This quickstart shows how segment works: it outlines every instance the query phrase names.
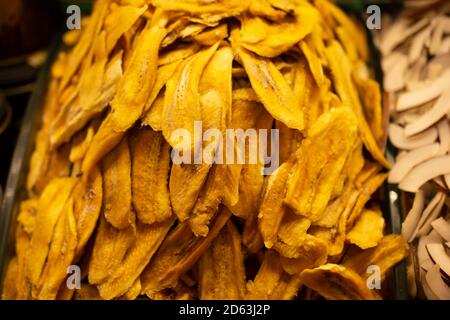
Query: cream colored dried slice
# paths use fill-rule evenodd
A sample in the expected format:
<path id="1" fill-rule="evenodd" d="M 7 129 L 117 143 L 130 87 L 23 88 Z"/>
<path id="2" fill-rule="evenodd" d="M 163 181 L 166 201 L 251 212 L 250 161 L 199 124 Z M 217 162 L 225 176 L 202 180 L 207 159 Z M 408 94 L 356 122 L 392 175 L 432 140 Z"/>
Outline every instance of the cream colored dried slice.
<path id="1" fill-rule="evenodd" d="M 389 173 L 388 180 L 389 183 L 400 183 L 411 170 L 417 165 L 439 154 L 440 144 L 436 143 L 431 144 L 423 146 L 413 150 L 409 152 L 404 156 L 396 162 Z"/>
<path id="2" fill-rule="evenodd" d="M 449 286 L 445 283 L 441 276 L 440 268 L 438 264 L 436 264 L 429 270 L 428 271 L 425 278 L 428 285 L 432 292 L 441 300 L 450 300 L 450 290 Z"/>
<path id="3" fill-rule="evenodd" d="M 441 193 L 437 193 L 436 197 L 432 199 L 432 200 L 424 211 L 418 225 L 417 236 L 427 235 L 432 229 L 432 225 L 431 224 L 433 220 L 437 218 L 440 214 L 444 205 L 445 201 L 445 196 Z"/>
<path id="4" fill-rule="evenodd" d="M 433 179 L 441 175 L 445 175 L 450 173 L 450 156 L 446 155 L 430 159 L 418 165 L 406 175 L 406 177 L 400 182 L 399 187 L 401 190 L 409 192 L 417 192 L 418 189 L 428 181 Z"/>
<path id="5" fill-rule="evenodd" d="M 422 190 L 418 190 L 415 195 L 414 200 L 412 207 L 408 213 L 402 224 L 402 235 L 408 242 L 412 242 L 414 238 L 412 237 L 422 214 L 424 208 L 425 202 L 425 192 Z"/>
<path id="6" fill-rule="evenodd" d="M 440 144 L 438 154 L 441 155 L 445 155 L 449 150 L 450 152 L 450 123 L 447 117 L 444 117 L 437 125 L 439 137 L 439 140 Z"/>
<path id="7" fill-rule="evenodd" d="M 397 102 L 396 109 L 398 111 L 403 111 L 415 107 L 432 100 L 440 96 L 444 91 L 447 87 L 447 85 L 450 81 L 450 69 L 444 72 L 439 78 L 435 80 L 429 85 L 421 89 L 409 92 L 404 93 L 399 95 Z"/>
<path id="8" fill-rule="evenodd" d="M 446 221 L 441 217 L 432 222 L 431 224 L 433 228 L 445 241 L 449 242 L 450 240 L 450 222 Z"/>
<path id="9" fill-rule="evenodd" d="M 391 26 L 388 32 L 384 35 L 380 46 L 383 54 L 387 54 L 391 52 L 394 48 L 402 43 L 407 38 L 423 28 L 429 23 L 428 19 L 424 18 L 418 21 L 412 25 L 410 25 L 411 21 L 403 16 L 401 20 L 400 18 L 395 24 Z"/>
<path id="10" fill-rule="evenodd" d="M 440 269 L 444 272 L 449 276 L 450 276 L 450 257 L 447 253 L 444 246 L 440 243 L 431 243 L 426 245 L 427 250 L 434 262 L 439 265 Z"/>
<path id="11" fill-rule="evenodd" d="M 425 146 L 432 143 L 437 139 L 438 135 L 438 131 L 435 127 L 431 127 L 413 136 L 406 136 L 404 129 L 395 123 L 391 123 L 389 126 L 389 136 L 390 140 L 394 146 L 400 149 L 405 149 L 409 150 L 414 149 Z"/>

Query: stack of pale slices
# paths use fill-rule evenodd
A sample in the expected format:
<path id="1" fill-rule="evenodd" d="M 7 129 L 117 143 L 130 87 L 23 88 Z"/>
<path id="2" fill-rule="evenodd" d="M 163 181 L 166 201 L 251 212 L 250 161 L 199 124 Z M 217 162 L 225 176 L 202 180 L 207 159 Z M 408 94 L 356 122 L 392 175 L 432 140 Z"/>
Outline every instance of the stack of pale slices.
<path id="1" fill-rule="evenodd" d="M 450 217 L 449 213 L 450 203 L 449 197 L 450 183 L 450 121 L 450 6 L 448 2 L 441 2 L 425 10 L 407 9 L 392 21 L 386 16 L 383 21 L 382 31 L 377 39 L 378 45 L 383 56 L 384 85 L 391 114 L 391 122 L 389 126 L 389 137 L 391 142 L 398 150 L 396 160 L 388 178 L 389 183 L 397 184 L 401 190 L 414 194 L 414 200 L 402 226 L 402 235 L 411 243 L 416 243 L 417 252 L 412 252 L 411 262 L 408 274 L 410 282 L 410 293 L 432 299 L 450 299 L 449 279 L 450 275 Z"/>

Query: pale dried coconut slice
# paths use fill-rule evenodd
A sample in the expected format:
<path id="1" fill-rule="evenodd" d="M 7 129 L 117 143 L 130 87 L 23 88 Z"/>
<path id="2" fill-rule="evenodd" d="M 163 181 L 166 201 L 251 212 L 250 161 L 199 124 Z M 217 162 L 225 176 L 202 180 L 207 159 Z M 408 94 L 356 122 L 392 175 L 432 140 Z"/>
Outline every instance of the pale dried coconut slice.
<path id="1" fill-rule="evenodd" d="M 425 27 L 429 22 L 429 18 L 424 18 L 420 20 L 411 26 L 409 24 L 410 21 L 406 18 L 401 18 L 391 26 L 382 38 L 380 46 L 380 51 L 385 55 L 389 54 L 392 50 L 410 36 L 414 34 L 418 31 Z"/>
<path id="2" fill-rule="evenodd" d="M 438 178 L 434 178 L 433 181 L 436 185 L 444 191 L 448 190 L 447 189 L 447 187 L 444 182 L 442 178 L 441 180 L 441 177 L 436 177 Z"/>
<path id="3" fill-rule="evenodd" d="M 429 50 L 430 54 L 434 55 L 438 53 L 442 40 L 442 38 L 444 34 L 444 30 L 450 25 L 449 20 L 450 22 L 450 18 L 441 16 L 443 17 L 439 17 L 434 21 L 436 21 L 434 29 L 431 37 Z"/>
<path id="4" fill-rule="evenodd" d="M 388 182 L 394 184 L 400 183 L 405 176 L 417 165 L 437 155 L 440 148 L 440 144 L 434 143 L 413 150 L 409 152 L 404 156 L 396 161 L 391 170 L 388 177 Z"/>
<path id="5" fill-rule="evenodd" d="M 444 272 L 449 276 L 450 276 L 450 257 L 446 252 L 445 247 L 440 243 L 431 243 L 426 246 L 429 254 L 432 259 L 435 263 L 439 265 L 440 269 Z"/>
<path id="6" fill-rule="evenodd" d="M 439 48 L 436 54 L 438 55 L 448 53 L 450 50 L 450 36 L 447 36 L 442 40 Z"/>
<path id="7" fill-rule="evenodd" d="M 418 242 L 417 249 L 417 257 L 419 265 L 422 269 L 428 270 L 428 268 L 434 264 L 432 261 L 426 248 L 427 245 L 431 243 L 441 243 L 442 240 L 440 236 L 436 233 L 431 234 L 430 232 L 430 235 L 420 237 Z"/>
<path id="8" fill-rule="evenodd" d="M 426 281 L 423 281 L 422 283 L 422 287 L 425 295 L 428 300 L 439 300 L 439 299 L 434 293 L 428 285 Z"/>
<path id="9" fill-rule="evenodd" d="M 421 80 L 424 68 L 426 68 L 428 59 L 425 51 L 423 51 L 419 58 L 406 72 L 406 74 L 405 78 L 409 80 L 407 81 L 406 85 L 407 91 L 419 90 L 427 85 L 426 82 Z"/>
<path id="10" fill-rule="evenodd" d="M 438 155 L 445 155 L 450 149 L 450 124 L 447 118 L 445 116 L 438 124 L 437 126 L 439 139 L 439 148 Z"/>
<path id="11" fill-rule="evenodd" d="M 424 184 L 428 181 L 433 179 L 438 176 L 450 173 L 450 155 L 446 155 L 444 156 L 436 157 L 428 160 L 418 165 L 412 170 L 408 174 L 399 184 L 399 188 L 404 191 L 411 192 L 416 192 Z"/>
<path id="12" fill-rule="evenodd" d="M 397 102 L 396 111 L 403 111 L 415 107 L 419 106 L 440 96 L 445 89 L 448 88 L 448 84 L 450 83 L 450 70 L 448 67 L 439 78 L 435 80 L 427 86 L 419 90 L 407 92 L 400 94 Z"/>
<path id="13" fill-rule="evenodd" d="M 445 116 L 450 109 L 450 88 L 448 88 L 439 98 L 435 103 L 431 109 L 423 114 L 419 119 L 414 122 L 405 126 L 405 135 L 410 136 L 414 135 L 428 128 L 437 122 Z"/>
<path id="14" fill-rule="evenodd" d="M 432 29 L 430 25 L 423 30 L 418 33 L 414 37 L 411 41 L 411 43 L 408 54 L 408 60 L 410 64 L 414 63 L 415 62 L 420 58 L 422 50 L 424 50 L 425 44 L 426 39 L 430 36 Z"/>
<path id="15" fill-rule="evenodd" d="M 441 300 L 450 300 L 450 287 L 447 286 L 443 280 L 441 274 L 439 265 L 435 264 L 432 268 L 429 269 L 426 275 L 426 281 L 431 291 Z"/>
<path id="16" fill-rule="evenodd" d="M 449 67 L 450 67 L 450 54 L 449 52 L 445 52 L 445 53 L 438 55 L 432 58 L 432 59 L 428 62 L 434 64 L 438 64 L 442 66 L 444 70 L 445 69 Z"/>
<path id="17" fill-rule="evenodd" d="M 450 174 L 447 174 L 442 177 L 444 177 L 444 181 L 446 185 L 447 189 L 450 189 Z"/>
<path id="18" fill-rule="evenodd" d="M 416 230 L 414 236 L 422 236 L 428 234 L 432 230 L 431 222 L 435 220 L 440 214 L 445 201 L 445 193 L 438 192 L 428 205 L 424 211 L 419 222 Z"/>
<path id="19" fill-rule="evenodd" d="M 426 68 L 426 79 L 429 81 L 433 81 L 437 79 L 441 76 L 444 69 L 444 67 L 440 64 L 432 63 L 428 63 L 427 67 Z"/>
<path id="20" fill-rule="evenodd" d="M 413 240 L 411 237 L 419 221 L 421 215 L 423 211 L 425 202 L 425 193 L 423 190 L 419 190 L 415 195 L 412 207 L 402 224 L 402 234 L 405 239 L 409 242 Z"/>
<path id="21" fill-rule="evenodd" d="M 404 88 L 405 84 L 405 74 L 408 64 L 408 59 L 406 55 L 401 55 L 393 65 L 385 72 L 384 89 L 389 92 L 393 92 L 398 91 Z"/>
<path id="22" fill-rule="evenodd" d="M 390 54 L 384 57 L 381 62 L 382 69 L 384 73 L 388 72 L 400 61 L 407 59 L 406 55 L 400 52 L 396 51 L 395 51 Z"/>
<path id="23" fill-rule="evenodd" d="M 410 150 L 418 148 L 432 143 L 436 140 L 438 136 L 438 132 L 436 128 L 432 127 L 418 134 L 413 136 L 407 137 L 402 127 L 392 122 L 389 126 L 389 136 L 390 140 L 394 146 L 400 149 L 405 149 Z"/>
<path id="24" fill-rule="evenodd" d="M 440 217 L 432 222 L 431 224 L 434 230 L 446 241 L 450 241 L 450 223 L 443 219 L 443 217 Z"/>

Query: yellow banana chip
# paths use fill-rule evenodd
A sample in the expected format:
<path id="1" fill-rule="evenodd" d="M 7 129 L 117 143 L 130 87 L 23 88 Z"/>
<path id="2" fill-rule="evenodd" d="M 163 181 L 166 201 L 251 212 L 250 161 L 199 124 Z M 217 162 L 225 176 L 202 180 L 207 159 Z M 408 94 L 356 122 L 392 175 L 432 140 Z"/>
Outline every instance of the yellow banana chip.
<path id="1" fill-rule="evenodd" d="M 156 222 L 161 222 L 169 218 L 172 213 L 170 203 L 168 185 L 168 181 L 170 166 L 170 154 L 169 147 L 159 132 L 155 132 L 150 129 L 143 128 L 135 131 L 131 137 L 132 169 L 131 175 L 132 183 L 132 202 L 138 218 L 142 222 L 148 224 Z"/>
<path id="2" fill-rule="evenodd" d="M 72 178 L 58 178 L 52 180 L 47 186 L 43 192 L 39 200 L 38 209 L 34 226 L 34 231 L 31 239 L 29 252 L 26 259 L 27 273 L 33 285 L 36 286 L 41 276 L 50 248 L 54 229 L 63 211 L 76 183 L 76 179 Z"/>
<path id="3" fill-rule="evenodd" d="M 367 287 L 366 282 L 355 272 L 341 265 L 331 264 L 326 264 L 317 268 L 304 270 L 300 275 L 300 279 L 303 284 L 319 293 L 319 294 L 327 299 L 338 300 L 375 300 L 379 299 L 378 295 Z"/>
<path id="4" fill-rule="evenodd" d="M 243 299 L 246 294 L 244 260 L 241 245 L 241 239 L 239 234 L 233 224 L 229 221 L 199 260 L 199 298 L 206 300 Z"/>
<path id="5" fill-rule="evenodd" d="M 383 232 L 385 224 L 382 214 L 379 208 L 373 210 L 369 209 L 364 209 L 356 221 L 352 229 L 348 233 L 346 237 L 349 242 L 356 245 L 362 249 L 366 249 L 371 248 L 376 246 L 383 237 Z"/>
<path id="6" fill-rule="evenodd" d="M 127 137 L 125 137 L 120 144 L 105 157 L 102 163 L 103 182 L 104 186 L 103 205 L 103 209 L 106 220 L 115 228 L 122 229 L 127 228 L 134 224 L 135 217 L 131 206 L 132 202 L 131 195 L 131 163 L 129 146 Z"/>
<path id="7" fill-rule="evenodd" d="M 406 241 L 399 235 L 387 235 L 380 240 L 377 246 L 361 252 L 347 258 L 344 262 L 344 266 L 353 270 L 364 278 L 368 277 L 372 274 L 367 272 L 367 268 L 372 265 L 377 266 L 380 271 L 380 275 L 383 279 L 388 270 L 408 255 L 409 247 Z"/>

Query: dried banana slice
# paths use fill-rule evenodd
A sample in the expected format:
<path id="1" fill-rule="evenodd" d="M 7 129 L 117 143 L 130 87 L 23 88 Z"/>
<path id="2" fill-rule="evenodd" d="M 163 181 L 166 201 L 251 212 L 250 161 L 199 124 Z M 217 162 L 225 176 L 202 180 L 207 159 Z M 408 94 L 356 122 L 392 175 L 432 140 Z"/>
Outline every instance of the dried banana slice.
<path id="1" fill-rule="evenodd" d="M 253 88 L 266 109 L 275 119 L 280 121 L 290 128 L 301 130 L 304 128 L 303 110 L 296 103 L 292 90 L 282 75 L 270 60 L 264 58 L 258 57 L 252 53 L 241 47 L 235 32 L 232 32 L 232 43 L 233 47 L 243 64 Z"/>
<path id="2" fill-rule="evenodd" d="M 134 224 L 135 218 L 135 214 L 132 209 L 131 188 L 131 163 L 129 146 L 127 137 L 125 137 L 116 148 L 109 153 L 102 161 L 102 168 L 104 189 L 103 200 L 103 211 L 106 219 L 110 224 L 116 228 L 121 229 L 127 228 Z"/>
<path id="3" fill-rule="evenodd" d="M 288 15 L 282 20 L 275 24 L 265 20 L 257 16 L 253 16 L 245 14 L 240 18 L 241 22 L 241 27 L 240 34 L 242 41 L 242 46 L 247 49 L 261 56 L 272 58 L 280 55 L 287 51 L 307 35 L 312 32 L 313 27 L 318 23 L 319 19 L 318 11 L 314 7 L 305 1 L 304 3 L 298 3 L 293 10 L 292 14 Z"/>
<path id="4" fill-rule="evenodd" d="M 90 49 L 92 44 L 99 34 L 102 27 L 105 16 L 106 16 L 109 3 L 109 1 L 105 0 L 101 0 L 95 3 L 94 9 L 89 22 L 86 27 L 86 29 L 81 35 L 80 39 L 77 44 L 70 53 L 71 59 L 68 59 L 68 63 L 65 67 L 59 86 L 59 92 L 63 91 L 69 83 L 79 67 L 85 57 Z"/>
<path id="5" fill-rule="evenodd" d="M 282 164 L 269 178 L 259 211 L 258 216 L 258 221 L 259 229 L 264 240 L 264 243 L 267 248 L 271 248 L 277 240 L 277 234 L 286 210 L 287 210 L 283 202 L 286 191 L 286 184 L 290 173 L 294 165 L 294 160 L 292 157 L 290 160 Z"/>
<path id="6" fill-rule="evenodd" d="M 108 300 L 126 294 L 134 285 L 146 266 L 160 246 L 174 222 L 174 218 L 170 217 L 166 221 L 154 223 L 150 225 L 142 224 L 138 222 L 136 226 L 136 235 L 135 240 L 128 250 L 120 264 L 114 271 L 110 272 L 110 276 L 102 283 L 98 287 L 101 298 Z"/>
<path id="7" fill-rule="evenodd" d="M 257 299 L 288 300 L 293 298 L 297 293 L 301 285 L 300 280 L 298 276 L 292 276 L 286 273 L 281 266 L 278 254 L 274 250 L 269 250 L 265 253 L 263 261 L 254 280 L 247 283 L 248 294 L 245 298 L 253 300 Z"/>
<path id="8" fill-rule="evenodd" d="M 156 17 L 155 20 L 145 28 L 139 36 L 129 63 L 118 86 L 117 92 L 111 102 L 111 111 L 101 125 L 95 136 L 90 146 L 82 165 L 82 170 L 87 177 L 94 165 L 100 160 L 120 142 L 125 133 L 134 123 L 141 116 L 150 93 L 155 83 L 159 48 L 160 43 L 166 32 L 165 28 L 158 25 L 158 20 Z"/>
<path id="9" fill-rule="evenodd" d="M 103 56 L 88 69 L 86 71 L 80 81 L 77 91 L 77 97 L 69 104 L 62 109 L 54 121 L 50 137 L 51 145 L 57 147 L 62 144 L 69 141 L 72 136 L 79 130 L 83 128 L 88 122 L 104 110 L 116 94 L 118 85 L 122 77 L 123 72 L 122 68 L 123 56 L 122 51 L 119 51 L 107 64 L 107 56 Z"/>
<path id="10" fill-rule="evenodd" d="M 366 249 L 371 248 L 376 246 L 383 237 L 383 232 L 385 224 L 382 214 L 379 208 L 375 208 L 374 210 L 370 209 L 364 209 L 356 221 L 352 229 L 348 233 L 346 237 L 347 241 L 351 243 L 355 244 L 362 249 Z"/>
<path id="11" fill-rule="evenodd" d="M 345 267 L 353 270 L 364 278 L 370 277 L 370 273 L 367 273 L 367 269 L 370 265 L 374 265 L 380 267 L 380 275 L 383 279 L 388 270 L 407 256 L 409 251 L 409 246 L 402 236 L 398 235 L 387 235 L 380 240 L 377 246 L 360 252 L 345 259 L 343 263 Z"/>
<path id="12" fill-rule="evenodd" d="M 9 261 L 7 266 L 6 269 L 3 281 L 3 284 L 1 298 L 3 300 L 15 300 L 17 295 L 16 282 L 17 273 L 18 265 L 17 257 L 14 257 Z"/>
<path id="13" fill-rule="evenodd" d="M 195 235 L 205 237 L 209 231 L 209 225 L 211 220 L 217 212 L 223 196 L 223 175 L 224 173 L 219 166 L 214 165 L 209 172 L 207 180 L 204 185 L 192 210 L 192 214 L 188 221 L 190 228 Z"/>
<path id="14" fill-rule="evenodd" d="M 17 274 L 14 281 L 17 295 L 16 293 L 15 299 L 20 300 L 25 300 L 31 298 L 31 284 L 27 274 L 26 265 L 26 261 L 31 239 L 31 235 L 26 231 L 26 227 L 22 225 L 18 225 L 16 229 L 15 240 L 15 246 L 17 261 Z M 7 291 L 4 287 L 3 292 Z"/>
<path id="15" fill-rule="evenodd" d="M 67 269 L 72 262 L 74 257 L 77 244 L 77 237 L 76 222 L 73 213 L 73 200 L 69 200 L 66 204 L 64 211 L 59 217 L 57 222 L 55 228 L 48 254 L 46 263 L 43 269 L 41 277 L 38 284 L 37 295 L 32 294 L 36 298 L 43 300 L 53 300 L 56 298 L 59 289 L 67 274 Z"/>
<path id="16" fill-rule="evenodd" d="M 144 14 L 148 7 L 146 4 L 141 7 L 137 7 L 132 5 L 115 6 L 114 10 L 110 10 L 109 14 L 105 18 L 104 25 L 104 29 L 107 33 L 106 42 L 106 52 L 110 53 L 115 46 L 120 37 L 131 28 L 136 21 Z"/>
<path id="17" fill-rule="evenodd" d="M 76 221 L 77 237 L 77 245 L 75 255 L 75 260 L 78 260 L 81 256 L 95 228 L 101 211 L 103 198 L 103 179 L 100 171 L 98 168 L 94 168 L 92 176 L 87 182 L 83 181 L 79 181 L 73 193 L 72 197 L 74 200 L 74 216 Z"/>
<path id="18" fill-rule="evenodd" d="M 203 130 L 211 129 L 220 130 L 220 134 L 224 133 L 230 121 L 231 113 L 231 91 L 232 61 L 233 57 L 230 48 L 224 47 L 217 50 L 215 45 L 206 51 L 198 53 L 197 61 L 192 67 L 192 77 L 199 77 L 195 74 L 204 70 L 200 78 L 198 78 L 198 92 L 201 96 L 195 98 L 199 105 L 200 117 Z M 212 161 L 205 161 L 205 154 L 209 157 L 215 157 L 216 148 L 221 144 L 217 139 L 211 142 L 197 142 L 202 144 L 202 148 L 201 155 L 203 159 L 201 164 L 173 164 L 171 173 L 169 186 L 172 206 L 179 219 L 183 221 L 189 218 L 192 214 L 192 210 L 197 199 L 200 191 L 204 184 L 211 166 Z M 192 105 L 188 106 L 184 100 L 179 100 L 179 105 L 183 104 L 184 107 L 192 109 Z M 185 152 L 191 152 L 191 145 L 180 148 Z M 166 100 L 170 90 L 168 85 L 166 92 Z M 185 67 L 182 73 L 189 72 L 189 68 Z M 206 59 L 213 54 L 209 62 Z M 180 83 L 180 91 L 184 85 Z M 186 123 L 189 127 L 194 124 Z M 191 93 L 193 99 L 196 95 Z M 180 118 L 179 114 L 173 115 Z M 194 78 L 190 80 L 196 82 Z M 194 153 L 194 157 L 198 156 Z M 224 178 L 229 177 L 225 175 Z"/>
<path id="19" fill-rule="evenodd" d="M 231 214 L 226 208 L 222 208 L 217 215 L 209 232 L 206 237 L 195 237 L 187 223 L 181 223 L 167 235 L 157 253 L 147 266 L 141 275 L 142 289 L 142 293 L 147 294 L 150 298 L 155 292 L 159 292 L 164 289 L 176 286 L 179 277 L 192 267 L 217 236 L 222 228 L 230 218 Z"/>
<path id="20" fill-rule="evenodd" d="M 333 41 L 325 50 L 326 55 L 332 72 L 335 87 L 338 94 L 344 104 L 351 107 L 354 111 L 358 119 L 358 125 L 361 137 L 365 146 L 372 156 L 376 160 L 386 168 L 390 168 L 390 164 L 386 160 L 380 150 L 364 115 L 355 86 L 352 81 L 351 74 L 351 69 L 350 62 L 348 58 L 340 45 L 337 41 Z"/>
<path id="21" fill-rule="evenodd" d="M 45 262 L 49 253 L 52 239 L 56 224 L 60 217 L 64 212 L 67 203 L 75 185 L 76 178 L 55 178 L 49 183 L 43 192 L 39 200 L 38 209 L 33 234 L 30 243 L 30 248 L 26 257 L 27 273 L 33 286 L 37 286 L 44 268 Z"/>
<path id="22" fill-rule="evenodd" d="M 160 132 L 155 132 L 150 129 L 140 128 L 139 130 L 135 130 L 130 139 L 131 144 L 132 162 L 132 182 L 131 186 L 133 207 L 139 220 L 144 223 L 149 224 L 156 222 L 162 222 L 171 216 L 172 212 L 170 204 L 168 185 L 168 179 L 170 167 L 170 153 L 169 146 L 164 140 Z"/>
<path id="23" fill-rule="evenodd" d="M 126 253 L 132 245 L 136 238 L 134 230 L 131 226 L 124 229 L 118 229 L 109 224 L 102 213 L 99 223 L 95 238 L 95 242 L 92 249 L 92 255 L 89 264 L 88 278 L 90 284 L 99 284 L 105 281 L 109 276 L 113 272 L 119 267 Z"/>
<path id="24" fill-rule="evenodd" d="M 246 293 L 245 280 L 245 274 L 243 253 L 241 247 L 241 237 L 232 222 L 229 221 L 199 260 L 199 298 L 203 300 L 232 299 L 243 299 Z"/>
<path id="25" fill-rule="evenodd" d="M 285 201 L 297 214 L 302 215 L 314 222 L 321 219 L 325 212 L 326 207 L 329 201 L 335 185 L 338 180 L 347 158 L 351 151 L 357 135 L 357 121 L 350 108 L 343 107 L 334 108 L 328 112 L 323 114 L 308 131 L 307 138 L 303 141 L 298 153 L 298 161 L 288 182 L 288 186 Z"/>
<path id="26" fill-rule="evenodd" d="M 243 1 L 235 0 L 220 0 L 206 3 L 201 0 L 155 0 L 151 3 L 156 7 L 171 11 L 184 11 L 194 15 L 199 14 L 216 13 L 220 13 L 224 17 L 232 16 L 237 15 L 242 12 L 248 8 L 248 3 Z"/>
<path id="27" fill-rule="evenodd" d="M 187 152 L 193 150 L 195 145 L 198 145 L 199 141 L 194 141 L 194 121 L 202 121 L 202 114 L 200 102 L 200 98 L 198 93 L 200 81 L 202 73 L 210 60 L 218 48 L 219 43 L 207 48 L 202 50 L 193 56 L 187 59 L 177 71 L 175 75 L 166 83 L 166 90 L 163 117 L 163 133 L 165 138 L 173 148 L 177 148 Z M 180 138 L 176 136 L 177 130 L 183 128 L 190 134 L 191 141 L 178 141 Z"/>
<path id="28" fill-rule="evenodd" d="M 301 282 L 308 287 L 314 290 L 327 299 L 336 300 L 375 300 L 379 299 L 378 295 L 367 287 L 366 282 L 355 272 L 341 265 L 331 264 L 326 264 L 317 268 L 304 270 L 300 275 Z"/>

